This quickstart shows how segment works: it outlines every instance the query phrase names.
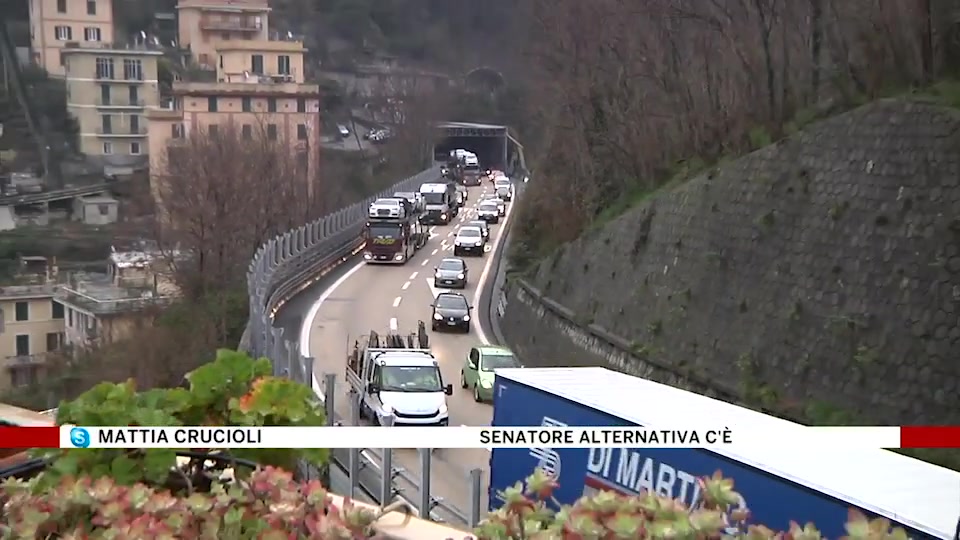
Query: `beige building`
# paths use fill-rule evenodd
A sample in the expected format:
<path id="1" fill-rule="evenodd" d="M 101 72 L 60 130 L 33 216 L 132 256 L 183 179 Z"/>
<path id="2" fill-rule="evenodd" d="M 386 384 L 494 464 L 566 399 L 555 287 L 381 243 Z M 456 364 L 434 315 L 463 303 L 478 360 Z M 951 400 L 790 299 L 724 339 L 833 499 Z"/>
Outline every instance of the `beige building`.
<path id="1" fill-rule="evenodd" d="M 55 285 L 50 283 L 37 285 L 19 285 L 0 287 L 0 352 L 4 369 L 0 371 L 0 389 L 33 384 L 42 376 L 42 370 L 46 354 L 58 350 L 63 346 L 65 337 L 64 317 L 65 311 L 64 306 L 55 300 Z"/>
<path id="2" fill-rule="evenodd" d="M 255 42 L 225 41 L 216 49 L 217 63 L 217 82 L 178 81 L 174 83 L 174 99 L 169 108 L 149 111 L 149 144 L 151 180 L 155 198 L 160 193 L 159 182 L 163 175 L 166 150 L 170 144 L 187 138 L 197 126 L 209 132 L 230 124 L 245 138 L 263 137 L 288 142 L 294 149 L 307 178 L 316 179 L 321 138 L 319 85 L 304 83 L 303 58 L 305 50 L 301 42 L 268 40 Z M 308 196 L 312 196 L 312 182 L 307 185 Z"/>
<path id="3" fill-rule="evenodd" d="M 179 0 L 177 4 L 178 16 L 178 31 L 180 46 L 190 50 L 194 61 L 200 66 L 213 70 L 217 64 L 217 51 L 221 42 L 242 41 L 266 41 L 268 37 L 268 0 Z"/>
<path id="4" fill-rule="evenodd" d="M 31 45 L 34 56 L 34 62 L 45 69 L 52 76 L 63 76 L 65 72 L 63 59 L 61 54 L 66 47 L 71 46 L 76 47 L 115 42 L 112 8 L 112 0 L 29 0 L 29 11 L 31 34 Z"/>
<path id="5" fill-rule="evenodd" d="M 120 252 L 115 251 L 111 254 L 106 274 L 78 273 L 71 276 L 69 284 L 58 287 L 55 298 L 65 307 L 64 344 L 74 348 L 82 348 L 109 343 L 126 338 L 131 330 L 140 325 L 149 324 L 155 313 L 150 309 L 165 306 L 177 296 L 178 291 L 171 278 L 169 268 L 157 254 L 141 251 Z"/>
<path id="6" fill-rule="evenodd" d="M 80 151 L 89 156 L 100 156 L 107 165 L 135 165 L 141 162 L 145 165 L 148 149 L 146 111 L 159 108 L 158 63 L 161 52 L 144 45 L 115 46 L 103 45 L 98 47 L 88 46 L 62 48 L 61 53 L 64 59 L 67 90 L 67 109 L 78 121 Z"/>

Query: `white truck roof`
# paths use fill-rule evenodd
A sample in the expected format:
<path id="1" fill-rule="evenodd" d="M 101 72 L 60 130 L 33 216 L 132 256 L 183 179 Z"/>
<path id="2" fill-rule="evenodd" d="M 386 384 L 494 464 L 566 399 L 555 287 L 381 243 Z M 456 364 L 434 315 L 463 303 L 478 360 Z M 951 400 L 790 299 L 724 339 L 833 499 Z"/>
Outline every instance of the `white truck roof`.
<path id="1" fill-rule="evenodd" d="M 408 366 L 412 367 L 433 366 L 439 365 L 436 358 L 431 355 L 429 351 L 412 349 L 374 349 L 370 351 L 377 354 L 373 355 L 372 360 L 383 365 L 392 366 Z"/>
<path id="2" fill-rule="evenodd" d="M 960 473 L 886 450 L 858 449 L 831 449 L 817 452 L 804 447 L 791 451 L 788 444 L 767 447 L 739 448 L 734 452 L 715 448 L 710 451 L 834 497 L 939 538 L 954 538 L 960 504 Z M 704 418 L 715 419 L 731 426 L 744 425 L 781 431 L 792 428 L 803 429 L 802 425 L 691 392 L 599 367 L 571 368 L 505 368 L 496 370 L 496 375 L 594 409 L 645 427 L 670 429 L 685 425 L 702 425 Z"/>
<path id="3" fill-rule="evenodd" d="M 420 190 L 421 193 L 440 193 L 448 191 L 448 184 L 444 183 L 425 183 L 421 185 Z"/>

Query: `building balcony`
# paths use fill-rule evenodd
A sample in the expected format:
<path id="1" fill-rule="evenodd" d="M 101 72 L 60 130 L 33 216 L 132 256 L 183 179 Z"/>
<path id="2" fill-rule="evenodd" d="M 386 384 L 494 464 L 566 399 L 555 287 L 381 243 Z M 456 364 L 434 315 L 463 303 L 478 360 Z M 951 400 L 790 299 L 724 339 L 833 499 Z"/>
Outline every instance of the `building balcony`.
<path id="1" fill-rule="evenodd" d="M 103 109 L 141 109 L 145 107 L 145 101 L 143 100 L 116 99 L 104 100 L 101 98 L 96 101 L 96 107 Z"/>
<path id="2" fill-rule="evenodd" d="M 146 126 L 139 126 L 141 127 L 133 128 L 119 127 L 106 129 L 101 127 L 96 130 L 96 134 L 101 137 L 108 138 L 139 138 L 146 137 L 148 131 Z"/>
<path id="3" fill-rule="evenodd" d="M 234 72 L 223 72 L 219 82 L 228 83 L 268 84 L 277 83 L 294 83 L 298 82 L 296 71 L 292 69 L 290 73 L 278 73 L 274 74 L 260 73 L 253 73 L 248 71 Z"/>
<path id="4" fill-rule="evenodd" d="M 206 15 L 200 19 L 200 29 L 208 31 L 247 32 L 252 33 L 260 32 L 263 28 L 264 23 L 262 19 L 224 16 Z"/>
<path id="5" fill-rule="evenodd" d="M 49 353 L 39 353 L 37 354 L 20 355 L 6 356 L 4 364 L 6 368 L 16 368 L 20 366 L 31 366 L 42 365 L 46 362 L 47 354 Z"/>

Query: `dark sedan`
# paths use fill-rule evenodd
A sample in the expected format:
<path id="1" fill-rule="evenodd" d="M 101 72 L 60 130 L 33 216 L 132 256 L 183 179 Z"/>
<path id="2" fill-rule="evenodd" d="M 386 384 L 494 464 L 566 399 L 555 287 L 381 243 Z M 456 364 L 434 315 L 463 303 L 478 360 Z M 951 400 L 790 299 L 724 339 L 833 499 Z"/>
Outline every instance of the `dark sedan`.
<path id="1" fill-rule="evenodd" d="M 471 313 L 472 309 L 464 295 L 457 293 L 440 293 L 431 306 L 433 309 L 432 324 L 432 328 L 435 332 L 441 328 L 454 328 L 459 329 L 466 333 L 470 332 Z"/>

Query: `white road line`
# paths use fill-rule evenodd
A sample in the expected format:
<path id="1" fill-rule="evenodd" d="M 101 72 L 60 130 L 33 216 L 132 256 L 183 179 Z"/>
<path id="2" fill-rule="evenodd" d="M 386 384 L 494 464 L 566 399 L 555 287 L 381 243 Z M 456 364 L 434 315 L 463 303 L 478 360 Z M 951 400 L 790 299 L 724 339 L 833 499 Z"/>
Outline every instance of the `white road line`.
<path id="1" fill-rule="evenodd" d="M 413 280 L 417 278 L 418 272 L 414 271 L 408 279 Z"/>
<path id="2" fill-rule="evenodd" d="M 479 278 L 475 291 L 473 301 L 473 305 L 478 305 L 481 292 L 489 276 L 494 257 L 488 256 L 482 272 Z M 512 215 L 514 205 L 512 204 L 507 207 L 506 214 L 499 228 L 499 233 L 492 246 L 490 253 L 495 253 L 504 236 L 505 227 Z M 480 325 L 478 323 L 475 327 L 477 336 L 482 344 L 490 344 L 490 341 Z M 490 302 L 496 301 L 493 297 Z"/>
<path id="3" fill-rule="evenodd" d="M 437 254 L 439 250 L 438 249 L 434 249 L 431 254 L 431 255 L 435 255 Z"/>
<path id="4" fill-rule="evenodd" d="M 451 237 L 455 234 L 452 231 L 450 233 L 449 231 L 447 237 Z"/>
<path id="5" fill-rule="evenodd" d="M 389 327 L 391 331 L 397 331 L 398 329 L 398 319 L 396 318 L 391 318 L 389 321 Z"/>
<path id="6" fill-rule="evenodd" d="M 402 297 L 399 296 L 395 298 L 393 302 L 393 307 L 395 308 L 399 306 L 402 300 Z"/>
<path id="7" fill-rule="evenodd" d="M 429 260 L 430 259 L 426 259 L 422 262 L 421 266 L 426 266 L 428 264 Z M 436 250 L 433 252 L 436 253 Z"/>
<path id="8" fill-rule="evenodd" d="M 401 288 L 403 290 L 407 290 L 409 287 L 411 282 L 409 281 L 408 281 L 404 283 Z"/>

